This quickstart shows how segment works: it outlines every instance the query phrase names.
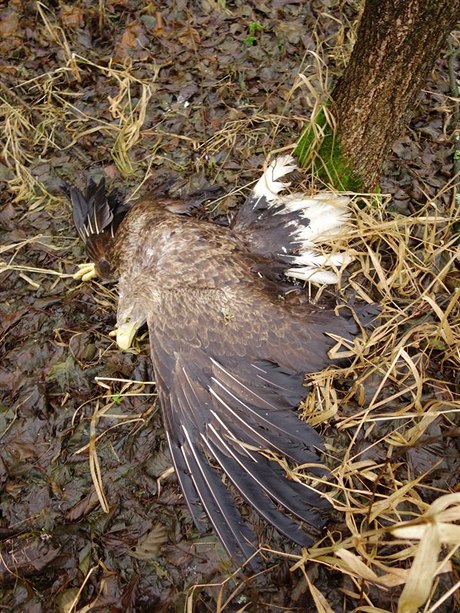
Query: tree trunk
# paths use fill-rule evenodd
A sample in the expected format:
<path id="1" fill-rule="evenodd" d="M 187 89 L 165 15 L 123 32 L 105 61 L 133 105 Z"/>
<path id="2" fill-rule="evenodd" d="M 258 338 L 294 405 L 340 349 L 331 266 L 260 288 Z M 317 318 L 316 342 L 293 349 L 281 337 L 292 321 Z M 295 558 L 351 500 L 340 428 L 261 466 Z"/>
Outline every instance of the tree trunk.
<path id="1" fill-rule="evenodd" d="M 333 181 L 337 187 L 367 191 L 374 190 L 378 185 L 383 163 L 393 142 L 401 135 L 417 97 L 445 42 L 449 32 L 453 30 L 460 16 L 460 0 L 366 0 L 355 43 L 349 62 L 333 93 L 332 113 L 336 121 L 336 129 L 333 147 L 329 141 L 320 157 L 326 166 L 324 153 L 336 160 L 336 169 L 333 174 L 340 181 Z M 330 166 L 326 172 L 331 177 Z M 345 169 L 345 179 L 340 180 Z"/>
<path id="2" fill-rule="evenodd" d="M 460 0 L 366 0 L 350 60 L 332 95 L 332 104 L 328 104 L 314 117 L 301 136 L 295 152 L 302 167 L 310 164 L 312 172 L 337 189 L 356 191 L 374 191 L 378 186 L 382 167 L 392 144 L 401 134 L 413 109 L 416 99 L 446 40 L 460 18 Z"/>

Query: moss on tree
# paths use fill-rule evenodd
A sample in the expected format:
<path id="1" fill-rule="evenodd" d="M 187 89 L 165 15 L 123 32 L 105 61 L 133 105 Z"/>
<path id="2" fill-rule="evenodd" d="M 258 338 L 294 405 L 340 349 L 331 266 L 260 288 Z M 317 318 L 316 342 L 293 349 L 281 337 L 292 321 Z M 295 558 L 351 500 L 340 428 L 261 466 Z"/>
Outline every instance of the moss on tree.
<path id="1" fill-rule="evenodd" d="M 294 153 L 298 160 L 301 167 L 309 167 L 313 173 L 320 179 L 338 190 L 360 192 L 362 187 L 362 182 L 359 176 L 352 171 L 351 163 L 347 159 L 337 138 L 332 125 L 328 118 L 327 111 L 323 107 L 307 126 L 302 133 Z"/>

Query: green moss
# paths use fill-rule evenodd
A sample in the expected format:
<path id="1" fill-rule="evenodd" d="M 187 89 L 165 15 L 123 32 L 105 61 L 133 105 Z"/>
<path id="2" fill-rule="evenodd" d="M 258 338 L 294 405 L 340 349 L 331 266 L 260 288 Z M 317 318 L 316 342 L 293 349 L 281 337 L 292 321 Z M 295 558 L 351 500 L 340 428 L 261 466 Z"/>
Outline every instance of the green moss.
<path id="1" fill-rule="evenodd" d="M 335 134 L 324 107 L 316 115 L 302 133 L 294 153 L 299 161 L 300 166 L 304 168 L 308 166 L 314 174 L 327 184 L 331 185 L 338 190 L 360 192 L 362 185 L 362 180 L 353 171 L 350 162 L 343 153 L 340 143 Z"/>

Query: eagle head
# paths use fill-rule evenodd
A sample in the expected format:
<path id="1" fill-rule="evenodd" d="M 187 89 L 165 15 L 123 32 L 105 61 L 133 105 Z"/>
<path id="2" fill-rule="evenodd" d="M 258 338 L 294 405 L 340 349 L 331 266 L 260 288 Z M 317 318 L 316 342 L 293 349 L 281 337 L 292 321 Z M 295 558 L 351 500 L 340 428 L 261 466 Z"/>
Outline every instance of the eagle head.
<path id="1" fill-rule="evenodd" d="M 126 292 L 120 288 L 117 315 L 116 338 L 117 344 L 121 350 L 128 350 L 137 332 L 147 321 L 147 306 L 141 295 L 137 295 L 132 292 Z"/>

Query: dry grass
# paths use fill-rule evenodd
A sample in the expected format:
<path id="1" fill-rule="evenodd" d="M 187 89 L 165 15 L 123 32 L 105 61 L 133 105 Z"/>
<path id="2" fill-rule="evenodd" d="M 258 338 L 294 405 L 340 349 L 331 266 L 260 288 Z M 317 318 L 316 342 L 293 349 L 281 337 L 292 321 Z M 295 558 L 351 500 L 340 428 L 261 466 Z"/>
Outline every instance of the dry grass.
<path id="1" fill-rule="evenodd" d="M 360 264 L 347 283 L 362 299 L 378 296 L 381 307 L 381 323 L 368 337 L 355 343 L 355 360 L 349 369 L 321 372 L 312 377 L 313 390 L 306 402 L 305 413 L 312 416 L 315 424 L 333 419 L 336 427 L 349 438 L 346 449 L 329 448 L 336 488 L 331 497 L 336 509 L 344 514 L 349 534 L 330 534 L 323 545 L 305 553 L 299 564 L 307 569 L 313 560 L 349 575 L 355 592 L 368 604 L 358 610 L 374 610 L 371 585 L 385 591 L 397 585 L 405 585 L 397 606 L 400 612 L 416 611 L 425 604 L 425 611 L 436 611 L 446 597 L 434 596 L 438 573 L 452 571 L 451 559 L 458 556 L 460 532 L 457 522 L 460 517 L 460 495 L 431 485 L 431 475 L 443 459 L 434 452 L 433 461 L 425 473 L 414 475 L 406 451 L 441 443 L 440 433 L 432 434 L 431 425 L 443 423 L 454 437 L 457 430 L 460 402 L 452 377 L 458 370 L 460 354 L 460 290 L 455 284 L 454 262 L 458 254 L 453 229 L 455 218 L 455 198 L 452 192 L 452 208 L 438 211 L 437 198 L 427 204 L 417 216 L 389 218 L 381 201 L 356 211 L 357 227 L 350 237 Z M 346 380 L 350 386 L 339 394 L 334 380 Z M 431 505 L 426 501 L 438 497 Z"/>
<path id="2" fill-rule="evenodd" d="M 430 484 L 436 462 L 416 476 L 407 459 L 407 451 L 437 442 L 432 426 L 441 424 L 454 433 L 458 431 L 460 404 L 452 379 L 460 364 L 460 289 L 454 266 L 459 254 L 453 225 L 457 218 L 457 196 L 454 184 L 446 186 L 450 204 L 439 194 L 410 217 L 387 213 L 388 197 L 360 194 L 355 201 L 356 225 L 344 240 L 354 251 L 358 263 L 341 290 L 345 297 L 353 294 L 365 302 L 379 301 L 381 308 L 380 325 L 350 348 L 354 363 L 348 368 L 325 371 L 311 376 L 312 390 L 304 405 L 305 417 L 313 424 L 327 426 L 329 438 L 337 430 L 348 443 L 341 447 L 327 446 L 334 479 L 329 484 L 331 502 L 344 519 L 346 530 L 330 532 L 321 543 L 293 559 L 292 572 L 300 568 L 319 612 L 332 612 L 332 607 L 314 585 L 311 570 L 317 564 L 348 576 L 346 592 L 361 601 L 360 612 L 378 611 L 379 592 L 403 586 L 398 602 L 398 612 L 436 612 L 460 584 L 458 580 L 446 594 L 435 593 L 440 574 L 451 571 L 460 543 L 460 495 Z M 147 131 L 142 128 L 152 100 L 152 89 L 159 67 L 149 81 L 136 78 L 132 67 L 101 66 L 70 52 L 64 32 L 57 28 L 45 7 L 39 4 L 39 11 L 50 36 L 62 50 L 67 62 L 60 68 L 19 84 L 14 92 L 2 90 L 0 101 L 4 118 L 2 144 L 4 162 L 15 175 L 8 185 L 17 202 L 28 201 L 32 210 L 44 207 L 51 210 L 63 201 L 51 195 L 29 169 L 34 156 L 49 157 L 57 150 L 67 150 L 85 165 L 86 155 L 78 144 L 95 133 L 103 135 L 114 164 L 123 176 L 134 174 L 141 186 L 150 175 L 153 161 L 160 162 L 159 146 L 171 136 L 159 127 Z M 204 144 L 182 135 L 200 155 L 194 166 L 198 169 L 223 148 L 247 155 L 268 132 L 275 152 L 279 127 L 289 120 L 289 100 L 282 115 L 257 113 L 250 118 L 230 121 Z M 314 112 L 323 107 L 329 87 L 324 63 L 318 58 L 327 56 L 323 40 L 291 91 L 291 96 L 305 96 L 306 105 Z M 90 116 L 73 105 L 74 94 L 67 87 L 70 79 L 80 80 L 83 67 L 99 74 L 115 92 Z M 25 253 L 30 243 L 45 240 L 48 247 L 59 249 L 55 239 L 39 236 L 1 248 L 1 271 L 17 271 L 28 284 L 36 288 L 46 274 L 65 278 L 71 275 L 15 263 L 17 253 Z M 91 469 L 102 508 L 106 506 L 101 470 L 98 463 L 96 425 L 114 403 L 113 379 L 102 382 L 109 387 L 95 402 L 90 444 Z M 343 29 L 338 32 L 335 62 L 343 63 L 353 39 Z M 148 155 L 138 160 L 130 153 L 147 138 L 151 144 Z M 114 300 L 104 287 L 95 285 L 95 297 L 106 305 Z M 23 91 L 34 91 L 36 104 L 29 108 L 20 101 Z M 136 382 L 125 382 L 119 394 L 141 393 Z M 217 610 L 226 610 L 230 599 L 221 598 Z M 293 476 L 305 480 L 301 467 Z M 305 117 L 290 118 L 301 125 Z M 193 608 L 193 590 L 187 606 Z M 75 595 L 75 611 L 80 594 Z M 221 168 L 214 168 L 216 178 Z"/>

